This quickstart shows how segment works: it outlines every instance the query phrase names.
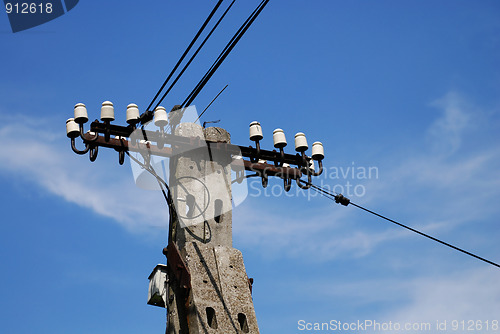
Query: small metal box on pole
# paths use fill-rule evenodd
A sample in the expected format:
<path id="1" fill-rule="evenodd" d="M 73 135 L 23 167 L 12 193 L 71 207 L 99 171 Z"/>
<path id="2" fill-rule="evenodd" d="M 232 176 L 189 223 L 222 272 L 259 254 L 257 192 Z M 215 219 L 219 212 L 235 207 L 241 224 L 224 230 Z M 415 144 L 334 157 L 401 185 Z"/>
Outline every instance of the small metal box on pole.
<path id="1" fill-rule="evenodd" d="M 163 264 L 158 264 L 153 270 L 147 279 L 149 279 L 148 304 L 161 307 L 166 307 L 167 303 L 166 302 L 168 288 L 167 287 L 167 266 Z"/>

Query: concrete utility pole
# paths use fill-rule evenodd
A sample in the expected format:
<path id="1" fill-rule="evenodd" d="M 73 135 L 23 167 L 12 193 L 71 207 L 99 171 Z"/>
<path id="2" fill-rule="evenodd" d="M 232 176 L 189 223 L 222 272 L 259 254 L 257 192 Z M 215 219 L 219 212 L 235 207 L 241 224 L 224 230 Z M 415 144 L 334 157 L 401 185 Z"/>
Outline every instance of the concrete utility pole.
<path id="1" fill-rule="evenodd" d="M 171 220 L 169 245 L 166 250 L 168 262 L 167 303 L 168 315 L 166 333 L 259 333 L 251 293 L 251 283 L 247 276 L 241 252 L 232 247 L 231 176 L 231 153 L 218 151 L 211 152 L 205 147 L 182 152 L 177 155 L 174 147 L 170 164 L 170 188 L 176 211 Z M 199 137 L 214 142 L 230 143 L 230 134 L 223 129 L 213 127 L 204 129 L 199 125 L 191 123 L 182 123 L 176 129 L 176 135 L 187 133 L 193 137 Z M 200 214 L 204 218 L 188 227 L 184 224 Z M 217 187 L 206 188 L 207 184 L 212 185 L 219 183 Z"/>
<path id="2" fill-rule="evenodd" d="M 321 175 L 323 168 L 324 149 L 320 142 L 313 143 L 311 157 L 305 154 L 309 147 L 305 135 L 299 132 L 295 136 L 295 155 L 285 153 L 284 148 L 288 145 L 283 129 L 275 129 L 273 133 L 274 151 L 261 149 L 260 145 L 263 135 L 260 123 L 252 122 L 249 129 L 250 139 L 255 142 L 255 147 L 230 144 L 230 133 L 218 127 L 204 128 L 194 123 L 179 123 L 185 110 L 175 107 L 169 114 L 161 105 L 154 110 L 154 124 L 157 130 L 147 130 L 145 124 L 139 129 L 140 115 L 136 104 L 130 104 L 127 108 L 127 127 L 111 124 L 114 119 L 114 108 L 112 102 L 104 101 L 101 110 L 101 122 L 96 120 L 90 124 L 90 131 L 84 132 L 84 125 L 88 120 L 87 110 L 84 104 L 75 105 L 74 117 L 67 120 L 66 129 L 73 151 L 80 155 L 88 153 L 91 161 L 96 161 L 99 146 L 117 150 L 120 164 L 124 163 L 125 153 L 136 152 L 142 156 L 143 163 L 130 154 L 130 158 L 155 177 L 161 188 L 165 188 L 170 215 L 168 245 L 163 251 L 167 258 L 167 265 L 157 265 L 149 277 L 148 304 L 168 308 L 166 334 L 217 333 L 221 334 L 238 333 L 259 333 L 251 295 L 252 283 L 246 273 L 241 252 L 232 247 L 231 181 L 231 171 L 235 171 L 237 180 L 244 178 L 244 171 L 251 171 L 262 179 L 262 186 L 266 187 L 270 176 L 281 177 L 285 191 L 290 191 L 293 179 L 301 189 L 308 189 L 312 186 L 311 177 Z M 153 167 L 152 156 L 169 157 L 169 186 L 158 175 Z M 79 150 L 76 146 L 76 140 L 80 136 L 86 148 Z M 172 134 L 165 131 L 167 124 L 176 131 Z M 313 162 L 317 163 L 317 172 Z"/>

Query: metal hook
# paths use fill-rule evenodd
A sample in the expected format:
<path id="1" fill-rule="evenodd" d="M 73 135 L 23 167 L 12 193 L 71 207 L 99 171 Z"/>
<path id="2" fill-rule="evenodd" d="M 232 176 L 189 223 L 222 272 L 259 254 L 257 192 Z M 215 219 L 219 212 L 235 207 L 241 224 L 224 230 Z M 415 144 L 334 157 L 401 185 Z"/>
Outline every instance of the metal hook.
<path id="1" fill-rule="evenodd" d="M 127 139 L 122 138 L 124 137 L 118 136 L 115 138 L 119 140 L 121 145 L 121 149 L 115 148 L 116 152 L 117 150 L 119 154 L 119 164 L 122 165 L 123 165 L 125 158 L 125 151 L 128 149 L 126 149 L 123 141 Z"/>
<path id="2" fill-rule="evenodd" d="M 312 182 L 311 178 L 311 174 L 309 172 L 308 175 L 308 180 L 306 184 L 302 184 L 302 182 L 298 177 L 296 180 L 298 186 L 302 189 L 306 189 L 306 190 L 310 188 L 311 186 L 311 182 Z"/>
<path id="3" fill-rule="evenodd" d="M 93 134 L 95 135 L 89 139 L 85 138 L 84 139 L 85 134 L 84 131 L 83 124 L 79 124 L 80 132 L 80 136 L 82 139 L 83 140 L 88 142 L 92 142 L 96 141 L 99 137 L 99 134 L 97 133 Z"/>
<path id="4" fill-rule="evenodd" d="M 119 152 L 119 164 L 122 165 L 124 164 L 125 155 L 125 151 L 121 150 Z"/>
<path id="5" fill-rule="evenodd" d="M 261 175 L 262 179 L 262 187 L 265 188 L 268 186 L 268 177 L 266 173 L 264 172 L 263 171 Z"/>
<path id="6" fill-rule="evenodd" d="M 164 127 L 160 127 L 161 131 L 156 131 L 158 136 L 157 145 L 158 149 L 163 149 L 165 142 L 164 137 Z"/>
<path id="7" fill-rule="evenodd" d="M 288 173 L 286 172 L 285 171 L 289 168 L 287 167 L 283 167 L 283 163 L 281 167 L 280 165 L 282 171 L 281 172 L 279 175 L 283 180 L 284 184 L 284 188 L 287 193 L 291 188 L 292 180 Z"/>
<path id="8" fill-rule="evenodd" d="M 318 172 L 317 172 L 314 170 L 312 170 L 312 176 L 317 176 L 321 175 L 323 171 L 323 167 L 322 160 L 318 160 Z"/>
<path id="9" fill-rule="evenodd" d="M 285 157 L 285 153 L 284 152 L 283 147 L 280 147 L 279 149 L 280 153 L 279 151 L 280 156 L 279 159 L 274 160 L 274 163 L 276 167 L 282 167 L 284 162 Z M 274 150 L 272 151 L 277 153 L 276 150 Z"/>
<path id="10" fill-rule="evenodd" d="M 105 133 L 105 142 L 109 142 L 110 138 L 110 121 L 108 120 L 104 120 L 105 128 L 106 126 Z"/>
<path id="11" fill-rule="evenodd" d="M 85 149 L 82 151 L 81 151 L 76 148 L 75 139 L 76 138 L 71 138 L 71 147 L 73 151 L 77 154 L 81 155 L 85 154 L 89 151 L 90 147 L 88 143 L 85 144 Z"/>
<path id="12" fill-rule="evenodd" d="M 254 157 L 250 157 L 250 161 L 253 163 L 257 163 L 259 160 L 261 152 L 260 151 L 260 142 L 257 140 L 255 141 L 256 145 L 256 156 Z M 252 146 L 249 147 L 252 148 Z"/>
<path id="13" fill-rule="evenodd" d="M 91 148 L 90 146 L 89 157 L 91 162 L 93 162 L 97 159 L 98 151 L 98 146 L 92 146 Z"/>
<path id="14" fill-rule="evenodd" d="M 283 179 L 284 181 L 284 188 L 285 192 L 288 192 L 291 188 L 292 180 L 289 178 L 285 178 Z"/>
<path id="15" fill-rule="evenodd" d="M 305 154 L 305 151 L 303 151 L 301 152 L 302 162 L 302 166 L 305 166 L 306 168 L 308 167 L 308 163 L 307 158 Z"/>

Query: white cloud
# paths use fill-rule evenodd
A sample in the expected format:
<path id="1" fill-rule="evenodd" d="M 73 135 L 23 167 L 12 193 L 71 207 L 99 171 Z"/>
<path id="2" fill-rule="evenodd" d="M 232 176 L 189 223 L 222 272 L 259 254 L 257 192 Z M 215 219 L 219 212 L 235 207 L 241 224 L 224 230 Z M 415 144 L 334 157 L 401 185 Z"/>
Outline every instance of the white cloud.
<path id="1" fill-rule="evenodd" d="M 346 213 L 346 208 L 331 206 L 306 222 L 317 227 L 311 230 L 296 228 L 292 236 L 283 231 L 276 238 L 288 240 L 287 249 L 298 247 L 307 248 L 303 260 L 307 260 L 313 253 L 316 260 L 325 262 L 325 275 L 313 277 L 303 275 L 289 283 L 290 295 L 297 296 L 309 305 L 323 305 L 315 311 L 316 318 L 323 320 L 337 316 L 331 309 L 347 314 L 345 321 L 371 319 L 383 323 L 431 323 L 431 333 L 443 333 L 436 329 L 436 321 L 447 321 L 447 332 L 465 333 L 469 330 L 452 330 L 452 321 L 481 320 L 485 332 L 485 320 L 498 320 L 498 306 L 500 302 L 499 270 L 491 266 L 451 252 L 436 253 L 442 246 L 420 248 L 418 242 L 410 244 L 408 236 L 421 238 L 396 227 L 373 231 L 362 230 L 356 222 L 363 219 L 357 211 L 330 217 L 337 230 L 329 230 L 318 221 L 328 212 L 341 210 Z M 393 218 L 400 218 L 402 222 L 462 246 L 479 239 L 475 246 L 483 247 L 478 255 L 497 254 L 498 228 L 491 223 L 497 221 L 500 208 L 495 204 L 500 196 L 500 151 L 493 142 L 483 141 L 483 146 L 472 149 L 466 147 L 464 138 L 471 136 L 480 141 L 484 133 L 498 131 L 492 127 L 479 127 L 477 123 L 466 123 L 480 111 L 455 93 L 441 99 L 440 114 L 430 126 L 427 135 L 439 135 L 442 142 L 437 147 L 407 148 L 397 147 L 383 159 L 397 163 L 388 164 L 380 163 L 381 178 L 366 183 L 367 196 L 358 200 L 363 204 L 383 213 L 398 212 Z M 338 257 L 351 262 L 353 267 L 328 262 Z M 266 237 L 259 239 L 259 249 L 265 248 Z M 292 217 L 293 226 L 300 224 L 300 217 Z M 311 245 L 300 245 L 306 239 L 315 240 Z M 465 226 L 469 228 L 470 234 L 460 233 Z M 342 226 L 343 219 L 353 226 Z M 396 248 L 389 243 L 401 241 Z M 355 255 L 365 257 L 355 262 Z M 358 275 L 359 266 L 363 266 L 363 272 Z M 306 276 L 308 284 L 303 284 Z M 340 277 L 335 276 L 338 269 Z M 273 224 L 273 220 L 265 222 Z M 373 331 L 383 333 L 388 331 Z"/>
<path id="2" fill-rule="evenodd" d="M 4 121 L 4 125 L 0 129 L 0 155 L 2 159 L 0 171 L 10 176 L 13 181 L 19 180 L 38 186 L 52 194 L 60 197 L 67 201 L 92 210 L 99 214 L 113 219 L 129 229 L 135 229 L 143 227 L 168 227 L 168 212 L 162 198 L 158 192 L 148 192 L 135 187 L 129 165 L 119 166 L 115 156 L 112 160 L 101 152 L 97 162 L 91 163 L 86 156 L 78 156 L 72 152 L 68 138 L 63 137 L 64 131 L 36 130 L 42 128 L 51 128 L 45 124 L 35 126 L 26 120 Z"/>
<path id="3" fill-rule="evenodd" d="M 433 323 L 433 332 L 438 332 L 435 327 L 436 321 L 447 321 L 447 330 L 451 332 L 452 320 L 465 321 L 466 325 L 468 320 L 474 320 L 487 321 L 498 320 L 498 306 L 500 302 L 500 287 L 498 283 L 500 276 L 498 269 L 487 268 L 458 272 L 444 276 L 436 277 L 431 275 L 401 282 L 395 282 L 395 284 L 404 285 L 410 300 L 407 304 L 382 316 L 383 320 L 403 323 L 416 321 Z M 456 332 L 468 332 L 467 328 Z"/>
<path id="4" fill-rule="evenodd" d="M 384 167 L 381 159 L 379 168 L 382 174 L 379 179 L 366 181 L 367 196 L 355 200 L 374 209 L 379 209 L 388 214 L 404 212 L 413 219 L 403 222 L 427 232 L 451 231 L 455 227 L 499 212 L 496 207 L 488 204 L 493 196 L 498 198 L 500 190 L 500 150 L 487 144 L 481 150 L 465 152 L 459 148 L 465 131 L 479 131 L 467 123 L 480 108 L 473 107 L 456 93 L 451 93 L 433 103 L 442 113 L 429 127 L 429 135 L 440 137 L 456 153 L 441 155 L 426 147 L 409 152 L 403 148 L 395 148 L 386 160 L 393 162 L 403 149 L 406 159 L 401 159 L 399 163 Z M 159 192 L 148 192 L 135 187 L 129 166 L 118 166 L 116 157 L 109 158 L 110 152 L 101 152 L 96 164 L 89 162 L 87 157 L 76 156 L 69 147 L 69 140 L 63 136 L 63 131 L 49 132 L 35 129 L 48 128 L 46 124 L 36 127 L 27 120 L 20 121 L 3 117 L 3 125 L 0 129 L 0 154 L 3 158 L 0 170 L 33 183 L 55 195 L 117 221 L 129 229 L 151 226 L 167 227 L 167 209 Z M 328 201 L 305 214 L 290 214 L 276 213 L 274 208 L 269 208 L 267 199 L 257 199 L 260 219 L 251 218 L 256 210 L 252 201 L 246 203 L 234 211 L 233 219 L 235 239 L 248 246 L 258 246 L 267 254 L 274 253 L 278 256 L 299 257 L 306 253 L 315 252 L 317 261 L 326 261 L 342 256 L 362 257 L 369 254 L 381 244 L 409 236 L 409 232 L 393 226 L 368 229 L 362 223 L 368 217 L 353 207 L 346 208 Z"/>
<path id="5" fill-rule="evenodd" d="M 291 282 L 290 286 L 299 293 L 307 295 L 309 300 L 330 300 L 341 301 L 346 309 L 352 309 L 348 318 L 338 320 L 347 321 L 363 321 L 367 319 L 382 323 L 398 323 L 402 326 L 415 323 L 431 323 L 431 330 L 425 332 L 438 333 L 435 323 L 447 321 L 447 332 L 465 333 L 469 331 L 460 330 L 452 331 L 452 320 L 462 321 L 475 320 L 487 321 L 498 320 L 498 306 L 500 302 L 500 287 L 498 283 L 500 276 L 499 270 L 491 267 L 483 267 L 465 270 L 460 268 L 451 272 L 440 271 L 439 273 L 421 272 L 415 272 L 414 276 L 404 277 L 400 275 L 385 276 L 373 278 L 365 277 L 348 281 L 316 278 L 309 279 L 306 287 L 299 282 Z M 321 314 L 320 310 L 318 316 L 335 316 L 331 314 Z M 371 305 L 380 305 L 376 308 L 368 307 Z M 376 331 L 374 333 L 383 333 L 388 331 Z"/>
<path id="6" fill-rule="evenodd" d="M 381 176 L 363 183 L 368 192 L 364 198 L 351 198 L 357 203 L 380 212 L 429 234 L 436 234 L 446 240 L 453 236 L 459 226 L 475 224 L 478 235 L 485 234 L 479 220 L 494 218 L 500 211 L 491 201 L 500 196 L 500 150 L 492 143 L 485 143 L 482 147 L 472 150 L 461 147 L 464 135 L 480 137 L 484 131 L 497 131 L 478 127 L 479 123 L 470 122 L 482 111 L 456 93 L 449 93 L 431 105 L 440 108 L 437 118 L 430 124 L 428 133 L 421 137 L 423 143 L 426 135 L 434 136 L 441 141 L 434 147 L 424 146 L 411 149 L 396 146 L 386 157 L 381 157 L 379 168 Z M 368 218 L 363 212 L 351 207 L 346 208 L 329 201 L 308 216 L 304 214 L 276 213 L 276 209 L 267 205 L 268 201 L 260 201 L 255 204 L 260 212 L 258 221 L 250 217 L 255 209 L 244 207 L 235 212 L 235 232 L 244 244 L 257 246 L 266 254 L 284 254 L 278 251 L 286 249 L 286 256 L 297 256 L 314 253 L 317 261 L 327 261 L 339 257 L 359 257 L 369 254 L 381 244 L 415 235 L 392 225 L 371 230 L 361 223 Z"/>
<path id="7" fill-rule="evenodd" d="M 270 257 L 310 257 L 310 254 L 314 254 L 313 261 L 323 262 L 342 257 L 361 257 L 367 255 L 380 244 L 386 241 L 410 236 L 407 231 L 390 227 L 377 228 L 375 231 L 371 228 L 363 230 L 363 226 L 368 227 L 363 222 L 368 217 L 353 207 L 344 207 L 329 201 L 325 201 L 328 205 L 318 211 L 313 215 L 303 214 L 295 214 L 291 216 L 269 211 L 264 208 L 260 211 L 259 218 L 255 219 L 251 213 L 256 211 L 252 206 L 243 205 L 233 212 L 233 229 L 237 243 L 246 246 L 250 246 L 260 250 L 263 256 Z"/>
<path id="8" fill-rule="evenodd" d="M 474 125 L 470 124 L 474 121 L 473 113 L 478 112 L 456 92 L 450 92 L 443 97 L 431 103 L 431 105 L 443 113 L 428 129 L 428 138 L 435 152 L 446 155 L 455 153 L 460 147 L 462 140 L 463 133 L 469 128 Z"/>
<path id="9" fill-rule="evenodd" d="M 377 184 L 379 192 L 392 193 L 394 198 L 405 194 L 415 198 L 415 207 L 425 210 L 430 220 L 432 217 L 455 222 L 455 225 L 490 217 L 499 212 L 498 207 L 490 204 L 493 199 L 500 197 L 500 149 L 493 141 L 483 140 L 483 136 L 488 137 L 488 133 L 497 133 L 498 129 L 482 120 L 487 113 L 468 102 L 457 93 L 450 93 L 432 104 L 440 109 L 441 115 L 430 125 L 428 134 L 434 137 L 433 144 L 429 147 L 423 147 L 412 152 L 396 166 L 384 174 L 390 174 L 391 182 Z M 463 145 L 468 141 L 480 142 L 482 145 Z"/>

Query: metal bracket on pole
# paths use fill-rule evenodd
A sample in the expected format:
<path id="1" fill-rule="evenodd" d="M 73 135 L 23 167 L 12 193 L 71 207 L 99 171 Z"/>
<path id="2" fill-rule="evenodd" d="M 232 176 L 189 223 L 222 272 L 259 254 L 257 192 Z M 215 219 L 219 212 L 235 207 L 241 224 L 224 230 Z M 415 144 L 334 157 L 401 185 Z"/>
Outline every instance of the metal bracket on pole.
<path id="1" fill-rule="evenodd" d="M 172 242 L 165 248 L 163 252 L 167 258 L 167 265 L 171 270 L 174 274 L 176 279 L 178 280 L 180 286 L 185 289 L 191 289 L 191 275 L 183 259 L 182 258 L 176 245 Z"/>

